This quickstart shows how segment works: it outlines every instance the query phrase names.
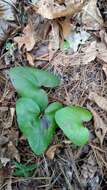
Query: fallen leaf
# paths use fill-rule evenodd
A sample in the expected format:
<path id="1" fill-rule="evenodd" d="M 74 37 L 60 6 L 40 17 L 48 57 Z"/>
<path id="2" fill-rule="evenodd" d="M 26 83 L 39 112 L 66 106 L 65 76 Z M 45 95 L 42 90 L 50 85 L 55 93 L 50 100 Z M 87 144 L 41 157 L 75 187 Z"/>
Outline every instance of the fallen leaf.
<path id="1" fill-rule="evenodd" d="M 97 112 L 95 111 L 94 110 L 91 106 L 88 106 L 88 108 L 92 113 L 94 117 L 94 121 L 95 133 L 98 138 L 100 141 L 101 146 L 102 146 L 104 139 L 105 136 L 107 132 L 107 124 L 105 123 L 104 123 L 103 119 L 99 116 Z"/>
<path id="2" fill-rule="evenodd" d="M 53 160 L 53 159 L 55 155 L 55 153 L 58 148 L 62 148 L 63 146 L 61 144 L 57 144 L 52 146 L 46 151 L 46 157 L 47 155 L 48 159 Z"/>
<path id="3" fill-rule="evenodd" d="M 78 53 L 78 52 L 67 54 L 65 53 L 67 52 L 61 52 L 57 54 L 51 62 L 52 65 L 56 66 L 61 65 L 65 67 L 66 65 L 66 68 L 69 64 L 70 66 L 73 65 L 71 66 L 80 65 L 86 65 L 88 64 L 96 58 L 97 54 L 96 45 L 96 41 L 91 42 L 89 45 L 89 43 L 83 48 L 81 48 L 82 52 Z"/>
<path id="4" fill-rule="evenodd" d="M 90 92 L 89 94 L 89 98 L 90 100 L 95 102 L 99 107 L 105 111 L 107 111 L 107 99 L 103 97 L 98 95 L 98 94 L 94 92 Z"/>
<path id="5" fill-rule="evenodd" d="M 82 22 L 85 26 L 86 29 L 91 30 L 97 30 L 101 29 L 101 28 L 103 24 L 103 20 L 98 8 L 97 7 L 97 0 L 92 0 L 88 1 L 87 5 L 83 7 Z"/>
<path id="6" fill-rule="evenodd" d="M 14 18 L 13 7 L 11 7 L 15 5 L 12 5 L 16 3 L 16 1 L 14 0 L 15 1 L 10 0 L 6 1 L 0 0 L 0 5 L 3 10 L 3 14 L 1 15 L 2 17 L 2 19 L 7 20 L 14 21 L 15 17 Z"/>
<path id="7" fill-rule="evenodd" d="M 10 163 L 10 159 L 8 158 L 7 158 L 0 157 L 1 164 L 5 167 L 6 166 L 9 161 Z"/>
<path id="8" fill-rule="evenodd" d="M 25 28 L 24 28 L 22 36 L 18 36 L 14 38 L 14 40 L 17 44 L 18 42 L 18 46 L 19 50 L 24 44 L 27 51 L 31 51 L 33 48 L 35 44 L 35 40 L 34 35 L 33 26 L 30 20 L 28 24 Z"/>
<path id="9" fill-rule="evenodd" d="M 107 78 L 107 65 L 105 64 L 104 64 L 102 69 L 103 69 L 104 72 Z"/>
<path id="10" fill-rule="evenodd" d="M 85 44 L 85 43 L 88 39 L 90 36 L 90 34 L 83 30 L 78 31 L 80 32 L 72 31 L 70 35 L 69 33 L 69 35 L 66 39 L 69 43 L 70 44 L 70 48 L 74 50 L 72 51 L 75 52 L 79 49 L 78 48 L 81 44 Z"/>
<path id="11" fill-rule="evenodd" d="M 37 13 L 43 16 L 44 18 L 53 19 L 61 17 L 72 16 L 80 11 L 81 11 L 82 8 L 84 4 L 84 1 L 77 3 L 79 2 L 75 3 L 67 3 L 69 4 L 65 6 L 63 5 L 58 4 L 58 2 L 54 2 L 54 0 L 40 0 L 38 4 L 38 8 L 39 7 L 37 11 Z"/>
<path id="12" fill-rule="evenodd" d="M 34 64 L 33 55 L 27 52 L 26 54 L 27 58 L 27 60 L 29 63 L 29 65 L 34 66 Z"/>
<path id="13" fill-rule="evenodd" d="M 8 153 L 10 158 L 15 158 L 19 163 L 20 161 L 20 157 L 19 153 L 17 149 L 12 142 L 11 140 L 8 145 Z"/>
<path id="14" fill-rule="evenodd" d="M 56 51 L 59 49 L 60 40 L 59 37 L 59 26 L 58 25 L 54 20 L 51 25 L 52 27 L 52 29 L 50 33 L 49 40 L 49 60 L 51 60 Z"/>
<path id="15" fill-rule="evenodd" d="M 107 62 L 107 48 L 105 44 L 103 43 L 97 43 L 96 47 L 97 51 L 97 58 L 98 58 L 103 61 L 106 62 Z"/>
<path id="16" fill-rule="evenodd" d="M 66 19 L 60 22 L 60 23 L 62 27 L 62 30 L 64 39 L 66 39 L 67 36 L 68 38 L 68 36 L 71 32 L 73 26 L 72 25 L 69 18 L 64 18 Z"/>
<path id="17" fill-rule="evenodd" d="M 9 27 L 9 23 L 5 20 L 4 19 L 0 19 L 0 45 L 2 42 L 2 40 L 3 42 L 6 38 L 8 34 Z"/>
<path id="18" fill-rule="evenodd" d="M 107 34 L 105 30 L 103 28 L 101 31 L 100 29 L 99 35 L 100 33 L 101 41 L 107 45 Z"/>
<path id="19" fill-rule="evenodd" d="M 90 43 L 92 44 L 88 45 L 90 46 L 86 48 L 84 52 L 84 55 L 82 59 L 82 63 L 86 63 L 84 62 L 89 63 L 92 61 L 94 61 L 97 55 L 96 45 L 96 41 L 94 41 Z"/>

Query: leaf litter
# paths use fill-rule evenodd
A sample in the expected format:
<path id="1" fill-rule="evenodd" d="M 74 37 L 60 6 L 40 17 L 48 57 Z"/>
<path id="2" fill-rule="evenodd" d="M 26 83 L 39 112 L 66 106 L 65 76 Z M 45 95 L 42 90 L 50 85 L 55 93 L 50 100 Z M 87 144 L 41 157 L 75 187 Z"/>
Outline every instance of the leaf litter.
<path id="1" fill-rule="evenodd" d="M 107 70 L 106 66 L 107 60 L 107 34 L 106 32 L 107 2 L 99 0 L 80 1 L 61 0 L 19 1 L 7 1 L 8 3 L 1 1 L 0 12 L 0 86 L 0 162 L 0 181 L 2 189 L 9 188 L 16 190 L 16 185 L 21 189 L 35 189 L 35 187 L 41 189 L 70 189 L 70 188 L 78 190 L 83 189 L 89 189 L 93 190 L 104 187 L 106 178 L 107 166 L 106 145 L 107 147 L 107 105 Z M 28 145 L 25 138 L 19 132 L 17 128 L 15 109 L 15 103 L 17 99 L 17 96 L 8 78 L 6 70 L 14 66 L 20 66 L 32 66 L 50 70 L 60 75 L 61 81 L 61 86 L 57 89 L 48 91 L 49 99 L 50 102 L 59 101 L 66 105 L 75 105 L 84 106 L 91 110 L 94 120 L 86 124 L 91 134 L 91 142 L 83 147 L 80 148 L 76 147 L 72 144 L 64 143 L 67 140 L 63 134 L 58 130 L 50 147 L 43 156 L 39 157 L 33 154 Z M 27 180 L 27 177 L 23 183 L 23 178 L 18 176 L 17 182 L 13 179 L 11 170 L 14 170 L 15 165 L 11 161 L 16 160 L 24 165 L 31 165 L 36 163 L 39 167 L 36 167 L 31 179 Z M 11 52 L 6 48 L 9 41 L 14 47 Z M 64 50 L 64 42 L 68 42 L 69 46 Z"/>

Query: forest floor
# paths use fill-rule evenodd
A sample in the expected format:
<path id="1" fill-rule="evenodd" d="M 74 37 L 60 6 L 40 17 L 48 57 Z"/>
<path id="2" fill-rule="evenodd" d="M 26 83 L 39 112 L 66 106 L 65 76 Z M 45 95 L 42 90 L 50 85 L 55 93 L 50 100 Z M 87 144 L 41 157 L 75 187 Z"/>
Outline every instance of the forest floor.
<path id="1" fill-rule="evenodd" d="M 84 0 L 86 1 L 72 0 L 13 0 L 5 1 L 1 0 L 0 3 L 0 86 L 0 189 L 3 190 L 74 190 L 107 190 L 107 102 L 107 0 Z M 27 141 L 18 128 L 17 120 L 15 110 L 15 104 L 18 97 L 16 92 L 12 85 L 8 75 L 9 69 L 15 66 L 21 66 L 33 67 L 51 71 L 60 76 L 61 80 L 61 85 L 55 89 L 48 91 L 49 101 L 53 102 L 57 100 L 65 105 L 77 105 L 88 108 L 93 113 L 93 120 L 87 124 L 89 130 L 91 135 L 90 140 L 87 144 L 81 147 L 76 146 L 67 139 L 60 129 L 57 130 L 52 142 L 49 146 L 47 151 L 41 156 L 36 156 L 30 148 Z M 29 172 L 29 166 L 36 163 L 36 167 Z"/>

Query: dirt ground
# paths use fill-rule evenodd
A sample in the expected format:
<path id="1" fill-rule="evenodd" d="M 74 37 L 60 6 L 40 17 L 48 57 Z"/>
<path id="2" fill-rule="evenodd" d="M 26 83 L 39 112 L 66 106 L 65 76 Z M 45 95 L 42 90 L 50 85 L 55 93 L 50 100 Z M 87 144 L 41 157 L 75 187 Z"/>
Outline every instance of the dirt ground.
<path id="1" fill-rule="evenodd" d="M 107 121 L 107 64 L 107 4 L 106 0 L 88 1 L 85 2 L 87 5 L 90 1 L 90 6 L 88 10 L 90 16 L 91 12 L 91 8 L 93 10 L 90 21 L 85 15 L 82 21 L 81 8 L 76 10 L 75 5 L 73 8 L 73 13 L 68 14 L 68 9 L 65 15 L 56 16 L 56 14 L 49 15 L 49 9 L 47 13 L 47 14 L 38 9 L 37 5 L 37 1 L 23 0 L 16 0 L 12 8 L 13 20 L 7 21 L 1 13 L 0 24 L 3 30 L 0 29 L 0 189 L 3 190 L 72 190 L 107 190 L 107 184 Z M 57 129 L 56 134 L 48 148 L 54 155 L 51 159 L 46 152 L 41 156 L 36 156 L 30 148 L 27 141 L 18 128 L 15 110 L 15 104 L 18 96 L 9 78 L 8 73 L 9 69 L 15 66 L 21 66 L 28 66 L 48 70 L 60 76 L 61 81 L 61 85 L 55 89 L 51 90 L 47 90 L 49 97 L 49 102 L 53 102 L 57 100 L 65 105 L 78 105 L 88 108 L 93 114 L 93 119 L 85 125 L 90 130 L 90 142 L 81 147 L 76 146 L 65 137 L 61 130 Z M 66 36 L 75 30 L 79 31 L 83 28 L 89 34 L 89 38 L 82 44 L 81 41 L 77 42 L 77 46 L 76 50 L 70 47 L 65 49 L 60 46 L 67 38 Z M 30 172 L 30 175 L 26 176 L 13 174 L 16 168 L 16 162 L 20 163 L 27 166 L 32 164 L 36 164 L 36 168 Z M 70 0 L 57 0 L 53 3 L 59 3 L 60 7 L 69 5 Z M 44 0 L 44 5 L 54 2 L 52 1 Z M 52 146 L 56 146 L 54 153 L 52 151 Z M 84 15 L 85 12 L 85 5 L 82 5 Z M 30 29 L 23 30 L 29 25 L 30 25 Z M 74 5 L 79 2 L 80 1 L 74 1 Z M 97 15 L 96 10 L 98 10 L 100 15 Z M 50 4 L 44 9 L 47 11 L 47 7 L 49 8 Z M 76 44 L 75 39 L 72 43 Z M 53 19 L 49 19 L 52 15 Z M 44 8 L 42 4 L 40 7 Z"/>

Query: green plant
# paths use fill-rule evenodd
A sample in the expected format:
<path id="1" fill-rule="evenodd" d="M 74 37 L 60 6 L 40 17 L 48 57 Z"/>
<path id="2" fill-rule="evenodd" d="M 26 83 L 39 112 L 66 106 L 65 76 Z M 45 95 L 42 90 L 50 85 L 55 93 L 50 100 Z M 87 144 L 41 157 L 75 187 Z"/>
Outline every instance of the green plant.
<path id="1" fill-rule="evenodd" d="M 20 129 L 26 137 L 32 150 L 38 155 L 42 154 L 47 148 L 51 141 L 55 133 L 55 131 L 58 126 L 62 129 L 65 134 L 74 144 L 78 145 L 82 145 L 88 142 L 89 138 L 89 133 L 88 129 L 83 126 L 82 122 L 87 121 L 89 121 L 92 117 L 92 115 L 87 109 L 79 107 L 73 106 L 67 106 L 69 107 L 62 108 L 63 106 L 59 102 L 55 102 L 48 105 L 48 96 L 44 89 L 40 88 L 43 87 L 53 88 L 59 85 L 60 81 L 58 77 L 46 71 L 41 70 L 28 67 L 15 67 L 10 70 L 9 74 L 12 82 L 18 93 L 21 97 L 16 103 L 16 109 L 17 119 L 19 126 Z"/>
<path id="2" fill-rule="evenodd" d="M 19 163 L 15 161 L 14 160 L 15 168 L 15 169 L 13 173 L 11 174 L 14 176 L 28 177 L 31 177 L 32 175 L 32 171 L 36 169 L 37 168 L 37 164 L 27 165 L 21 164 L 23 163 Z"/>

